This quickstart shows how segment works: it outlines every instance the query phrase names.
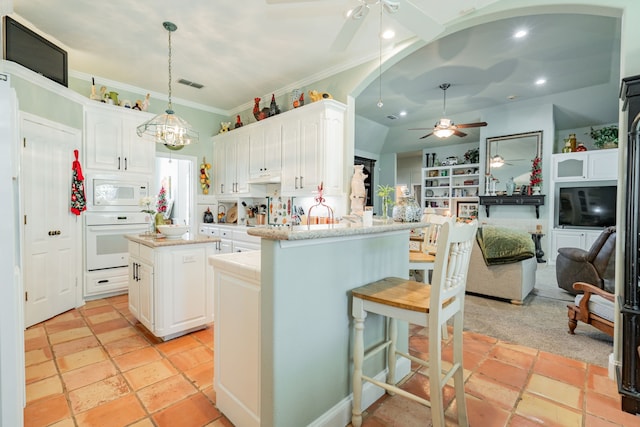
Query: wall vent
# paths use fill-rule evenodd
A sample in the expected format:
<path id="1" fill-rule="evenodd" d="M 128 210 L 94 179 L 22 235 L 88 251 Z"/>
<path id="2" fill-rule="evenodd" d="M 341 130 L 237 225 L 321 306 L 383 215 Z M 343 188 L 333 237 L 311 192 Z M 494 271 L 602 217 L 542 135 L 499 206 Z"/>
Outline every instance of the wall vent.
<path id="1" fill-rule="evenodd" d="M 398 116 L 391 114 L 392 115 L 388 115 L 387 118 L 391 120 L 395 120 L 398 119 Z"/>
<path id="2" fill-rule="evenodd" d="M 186 85 L 192 87 L 199 89 L 203 88 L 204 87 L 202 84 L 194 82 L 189 81 L 181 78 L 177 82 L 180 84 Z"/>

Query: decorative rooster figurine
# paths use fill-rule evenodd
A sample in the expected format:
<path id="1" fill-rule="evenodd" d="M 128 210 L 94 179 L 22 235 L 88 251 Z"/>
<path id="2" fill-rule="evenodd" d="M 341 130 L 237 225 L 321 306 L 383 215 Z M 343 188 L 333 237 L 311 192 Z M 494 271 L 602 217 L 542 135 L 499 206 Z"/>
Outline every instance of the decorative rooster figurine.
<path id="1" fill-rule="evenodd" d="M 253 114 L 256 120 L 260 120 L 259 116 L 260 114 L 260 109 L 259 105 L 261 98 L 257 97 L 253 99 L 255 103 L 253 109 Z"/>

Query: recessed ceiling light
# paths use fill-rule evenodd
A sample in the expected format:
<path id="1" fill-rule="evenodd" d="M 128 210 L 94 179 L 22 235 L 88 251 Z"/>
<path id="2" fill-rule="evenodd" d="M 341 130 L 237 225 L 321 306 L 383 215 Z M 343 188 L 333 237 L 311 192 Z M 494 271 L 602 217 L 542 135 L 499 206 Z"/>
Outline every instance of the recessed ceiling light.
<path id="1" fill-rule="evenodd" d="M 400 111 L 399 115 L 403 117 L 407 115 L 407 112 L 405 111 Z"/>
<path id="2" fill-rule="evenodd" d="M 395 35 L 395 34 L 394 30 L 390 29 L 386 30 L 381 34 L 381 36 L 382 38 L 387 40 L 392 39 Z"/>
<path id="3" fill-rule="evenodd" d="M 528 31 L 523 29 L 520 29 L 515 32 L 513 36 L 515 38 L 521 38 L 525 37 L 528 33 Z"/>
<path id="4" fill-rule="evenodd" d="M 535 82 L 536 85 L 541 86 L 539 85 L 544 85 L 546 83 L 546 79 L 544 78 L 540 78 L 535 81 Z"/>

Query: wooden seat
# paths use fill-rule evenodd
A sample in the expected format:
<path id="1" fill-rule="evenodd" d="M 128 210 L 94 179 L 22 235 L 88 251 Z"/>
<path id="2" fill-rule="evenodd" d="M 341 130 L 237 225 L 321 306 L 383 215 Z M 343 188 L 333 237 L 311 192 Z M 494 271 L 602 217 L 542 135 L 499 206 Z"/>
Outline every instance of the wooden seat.
<path id="1" fill-rule="evenodd" d="M 608 319 L 613 319 L 614 315 L 614 307 L 615 295 L 610 293 L 591 284 L 581 282 L 577 282 L 572 285 L 575 291 L 584 293 L 579 297 L 579 302 L 568 304 L 568 325 L 570 334 L 575 334 L 575 330 L 579 321 L 589 324 L 610 336 L 613 337 L 614 333 L 614 322 Z M 599 310 L 593 304 L 600 303 Z M 601 311 L 600 315 L 593 311 Z M 602 300 L 597 301 L 598 297 Z"/>
<path id="2" fill-rule="evenodd" d="M 459 426 L 468 426 L 464 388 L 462 360 L 462 337 L 465 289 L 470 256 L 477 227 L 477 221 L 466 224 L 454 224 L 447 222 L 442 226 L 438 241 L 431 285 L 395 277 L 386 278 L 352 290 L 352 314 L 354 318 L 354 356 L 352 425 L 358 427 L 362 426 L 362 390 L 363 380 L 383 388 L 389 392 L 411 399 L 432 408 L 432 422 L 435 427 L 445 427 L 443 389 L 449 379 L 453 377 Z M 397 355 L 427 367 L 430 380 L 429 401 L 401 389 L 395 385 L 395 371 Z M 429 328 L 429 362 L 397 350 L 397 319 Z M 369 312 L 388 317 L 387 335 L 383 342 L 365 351 L 364 346 L 364 320 Z M 364 360 L 386 349 L 387 379 L 384 383 L 362 373 Z M 443 371 L 441 357 L 442 327 L 449 319 L 453 319 L 453 361 L 450 369 Z"/>

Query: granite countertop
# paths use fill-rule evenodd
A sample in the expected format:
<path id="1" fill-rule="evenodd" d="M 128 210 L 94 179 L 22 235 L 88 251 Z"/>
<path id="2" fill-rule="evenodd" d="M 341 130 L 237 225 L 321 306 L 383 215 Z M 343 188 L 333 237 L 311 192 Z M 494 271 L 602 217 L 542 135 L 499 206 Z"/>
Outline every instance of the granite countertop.
<path id="1" fill-rule="evenodd" d="M 220 267 L 232 270 L 235 274 L 239 274 L 255 281 L 260 281 L 261 267 L 261 251 L 249 251 L 245 252 L 240 252 L 212 255 L 208 259 L 209 264 L 215 267 Z"/>
<path id="2" fill-rule="evenodd" d="M 247 229 L 247 234 L 271 240 L 303 240 L 336 237 L 346 237 L 350 236 L 372 234 L 426 227 L 430 224 L 421 222 L 393 222 L 383 223 L 374 221 L 374 225 L 369 227 L 365 227 L 361 224 L 353 224 L 313 225 L 309 227 L 305 225 L 290 227 L 255 227 Z"/>
<path id="3" fill-rule="evenodd" d="M 191 244 L 214 243 L 221 241 L 220 237 L 214 237 L 198 235 L 192 236 L 188 233 L 177 239 L 169 239 L 163 236 L 159 235 L 155 237 L 154 236 L 140 235 L 128 235 L 124 236 L 129 240 L 152 248 L 157 248 L 170 246 L 187 245 Z"/>

